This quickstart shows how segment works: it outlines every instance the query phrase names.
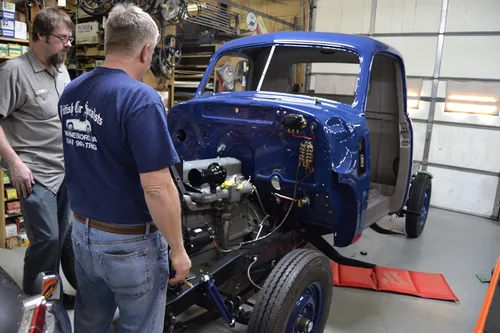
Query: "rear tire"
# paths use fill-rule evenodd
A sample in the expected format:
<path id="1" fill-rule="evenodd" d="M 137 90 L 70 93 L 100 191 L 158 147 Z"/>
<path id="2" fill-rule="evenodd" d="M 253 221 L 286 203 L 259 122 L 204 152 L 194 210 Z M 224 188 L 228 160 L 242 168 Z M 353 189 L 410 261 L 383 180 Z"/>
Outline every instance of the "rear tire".
<path id="1" fill-rule="evenodd" d="M 407 212 L 405 226 L 408 239 L 409 238 L 418 238 L 422 233 L 425 227 L 429 209 L 431 199 L 432 187 L 432 179 L 430 175 L 423 173 L 418 173 L 412 182 L 409 193 L 409 198 L 407 204 L 407 211 L 416 212 L 422 214 L 418 216 Z"/>
<path id="2" fill-rule="evenodd" d="M 299 322 L 302 327 L 309 326 L 309 330 L 302 330 L 306 332 L 323 333 L 327 321 L 331 303 L 333 286 L 333 274 L 330 260 L 318 251 L 306 249 L 296 249 L 289 253 L 274 267 L 258 295 L 258 299 L 251 315 L 247 333 L 263 333 L 294 332 Z"/>
<path id="3" fill-rule="evenodd" d="M 74 267 L 74 254 L 72 244 L 72 224 L 69 224 L 65 238 L 61 255 L 61 264 L 63 272 L 67 280 L 74 289 L 77 290 L 77 281 L 75 272 Z"/>

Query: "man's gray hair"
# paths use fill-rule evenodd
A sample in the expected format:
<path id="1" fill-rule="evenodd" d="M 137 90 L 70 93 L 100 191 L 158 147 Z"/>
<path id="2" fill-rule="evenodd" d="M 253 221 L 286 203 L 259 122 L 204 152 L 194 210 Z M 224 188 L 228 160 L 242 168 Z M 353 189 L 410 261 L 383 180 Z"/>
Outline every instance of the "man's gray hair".
<path id="1" fill-rule="evenodd" d="M 140 51 L 143 46 L 148 42 L 155 48 L 158 41 L 159 35 L 158 27 L 152 17 L 137 6 L 127 3 L 119 3 L 111 10 L 105 24 L 104 29 L 105 49 L 106 53 L 110 52 L 124 53 L 124 55 L 132 55 Z"/>

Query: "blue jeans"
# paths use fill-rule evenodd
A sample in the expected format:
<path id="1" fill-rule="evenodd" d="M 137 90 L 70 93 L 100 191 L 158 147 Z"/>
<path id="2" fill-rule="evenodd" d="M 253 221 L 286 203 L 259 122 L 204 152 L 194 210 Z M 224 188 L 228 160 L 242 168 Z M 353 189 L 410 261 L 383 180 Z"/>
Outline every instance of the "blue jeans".
<path id="1" fill-rule="evenodd" d="M 30 243 L 26 251 L 24 260 L 23 289 L 25 293 L 29 295 L 34 294 L 33 285 L 36 278 L 39 273 L 45 271 L 49 271 L 59 273 L 61 253 L 67 229 L 69 217 L 69 207 L 67 190 L 65 180 L 61 185 L 57 193 L 53 193 L 45 187 L 36 182 L 33 186 L 31 194 L 25 198 L 21 197 L 20 202 L 24 220 L 25 229 Z"/>
<path id="2" fill-rule="evenodd" d="M 166 241 L 159 231 L 137 235 L 125 235 L 106 232 L 93 228 L 73 218 L 72 236 L 75 261 L 75 272 L 78 285 L 75 306 L 74 333 L 111 333 L 113 316 L 118 307 L 120 316 L 120 333 L 133 333 L 137 332 L 152 333 L 163 333 L 168 277 L 169 279 L 168 247 Z"/>

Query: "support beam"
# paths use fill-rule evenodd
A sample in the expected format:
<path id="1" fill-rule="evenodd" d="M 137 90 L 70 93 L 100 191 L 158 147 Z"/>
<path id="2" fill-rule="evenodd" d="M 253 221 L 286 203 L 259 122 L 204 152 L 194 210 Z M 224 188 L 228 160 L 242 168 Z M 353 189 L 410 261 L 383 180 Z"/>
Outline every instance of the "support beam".
<path id="1" fill-rule="evenodd" d="M 216 0 L 220 3 L 223 4 L 237 8 L 251 12 L 274 21 L 290 27 L 295 28 L 295 24 L 286 21 L 270 15 L 256 10 L 237 3 L 231 1 L 225 0 Z"/>
<path id="2" fill-rule="evenodd" d="M 439 81 L 441 66 L 443 52 L 445 27 L 446 27 L 447 13 L 449 0 L 442 0 L 441 18 L 440 23 L 438 38 L 438 42 L 435 61 L 435 65 L 433 75 L 433 79 L 431 93 L 431 98 L 432 100 L 430 106 L 426 132 L 424 149 L 423 158 L 423 163 L 422 168 L 425 172 L 427 170 L 427 166 L 430 150 L 430 146 L 431 142 L 433 125 L 436 107 L 436 100 L 438 92 Z"/>

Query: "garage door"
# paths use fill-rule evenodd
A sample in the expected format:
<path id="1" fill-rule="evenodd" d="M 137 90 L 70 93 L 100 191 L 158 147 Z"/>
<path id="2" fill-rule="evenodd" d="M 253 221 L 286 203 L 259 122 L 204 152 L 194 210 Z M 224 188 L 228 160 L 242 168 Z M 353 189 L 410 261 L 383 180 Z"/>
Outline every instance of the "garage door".
<path id="1" fill-rule="evenodd" d="M 391 45 L 402 53 L 407 67 L 409 93 L 412 97 L 408 104 L 415 132 L 414 158 L 421 164 L 421 168 L 435 174 L 432 206 L 470 214 L 498 219 L 500 194 L 499 180 L 500 168 L 500 152 L 496 145 L 500 142 L 500 61 L 496 51 L 500 51 L 500 0 L 317 0 L 313 26 L 316 31 L 338 32 L 366 35 Z M 307 72 L 311 89 L 320 91 L 336 77 L 347 73 L 334 73 L 326 67 L 314 66 Z"/>

